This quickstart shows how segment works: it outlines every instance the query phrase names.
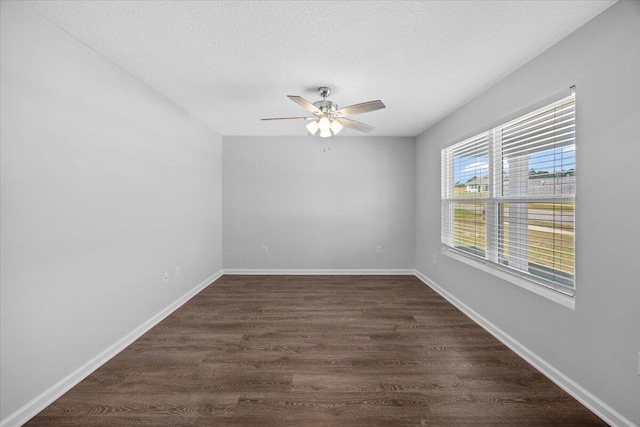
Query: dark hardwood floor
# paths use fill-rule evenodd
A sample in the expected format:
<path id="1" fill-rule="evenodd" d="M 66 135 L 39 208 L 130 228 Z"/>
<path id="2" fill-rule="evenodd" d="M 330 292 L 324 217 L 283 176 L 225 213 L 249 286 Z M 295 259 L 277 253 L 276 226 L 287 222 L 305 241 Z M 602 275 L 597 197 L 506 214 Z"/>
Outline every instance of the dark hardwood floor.
<path id="1" fill-rule="evenodd" d="M 224 276 L 206 289 L 27 423 L 28 427 L 43 426 L 413 426 L 599 426 L 605 423 L 413 276 Z"/>

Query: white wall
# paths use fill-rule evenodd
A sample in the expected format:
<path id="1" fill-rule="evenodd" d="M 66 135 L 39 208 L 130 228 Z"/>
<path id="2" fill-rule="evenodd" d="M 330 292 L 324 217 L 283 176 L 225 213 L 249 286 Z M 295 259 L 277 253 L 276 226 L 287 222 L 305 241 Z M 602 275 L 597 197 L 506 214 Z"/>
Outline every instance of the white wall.
<path id="1" fill-rule="evenodd" d="M 417 148 L 417 233 L 416 268 L 440 286 L 631 421 L 640 425 L 640 377 L 637 373 L 640 347 L 640 220 L 640 195 L 636 189 L 640 167 L 640 2 L 621 1 L 556 45 L 418 137 Z M 504 117 L 568 88 L 575 84 L 577 88 L 577 197 L 576 207 L 577 259 L 576 309 L 573 311 L 495 277 L 440 254 L 440 149 Z M 437 265 L 431 264 L 432 254 L 437 254 Z"/>
<path id="2" fill-rule="evenodd" d="M 414 264 L 415 232 L 415 138 L 333 137 L 329 152 L 323 152 L 326 140 L 306 137 L 223 137 L 223 258 L 225 270 L 230 269 L 412 269 Z M 269 245 L 269 254 L 262 254 L 262 245 Z M 382 254 L 375 254 L 375 248 L 382 245 Z"/>
<path id="3" fill-rule="evenodd" d="M 221 269 L 221 136 L 208 129 L 148 87 L 19 3 L 2 1 L 1 6 L 1 293 L 1 418 L 4 419 Z M 182 275 L 163 284 L 162 273 L 180 264 Z"/>

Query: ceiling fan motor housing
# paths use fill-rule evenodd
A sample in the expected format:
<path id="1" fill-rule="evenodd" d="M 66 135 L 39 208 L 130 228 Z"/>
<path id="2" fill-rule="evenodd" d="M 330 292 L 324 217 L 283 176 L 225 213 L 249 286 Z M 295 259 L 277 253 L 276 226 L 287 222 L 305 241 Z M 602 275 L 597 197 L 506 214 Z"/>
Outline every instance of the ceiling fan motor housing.
<path id="1" fill-rule="evenodd" d="M 315 106 L 325 114 L 330 114 L 334 112 L 338 109 L 338 105 L 335 103 L 331 101 L 324 99 L 323 100 L 317 101 L 312 104 Z"/>

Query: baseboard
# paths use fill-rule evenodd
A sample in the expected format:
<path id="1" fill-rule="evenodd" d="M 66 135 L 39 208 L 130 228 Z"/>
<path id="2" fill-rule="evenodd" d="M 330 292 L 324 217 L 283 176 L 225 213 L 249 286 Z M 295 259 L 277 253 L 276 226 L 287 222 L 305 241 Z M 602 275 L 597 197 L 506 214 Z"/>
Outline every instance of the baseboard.
<path id="1" fill-rule="evenodd" d="M 223 272 L 220 270 L 189 291 L 177 300 L 96 356 L 38 396 L 11 414 L 0 422 L 0 427 L 16 427 L 21 426 L 89 375 L 140 337 L 213 282 L 222 276 Z"/>
<path id="2" fill-rule="evenodd" d="M 224 269 L 224 274 L 233 275 L 415 275 L 415 270 L 411 269 Z"/>
<path id="3" fill-rule="evenodd" d="M 472 309 L 453 295 L 422 273 L 416 270 L 415 276 L 468 316 L 496 338 L 581 403 L 604 421 L 612 426 L 619 427 L 638 427 L 638 426 L 561 372 L 528 348 Z"/>

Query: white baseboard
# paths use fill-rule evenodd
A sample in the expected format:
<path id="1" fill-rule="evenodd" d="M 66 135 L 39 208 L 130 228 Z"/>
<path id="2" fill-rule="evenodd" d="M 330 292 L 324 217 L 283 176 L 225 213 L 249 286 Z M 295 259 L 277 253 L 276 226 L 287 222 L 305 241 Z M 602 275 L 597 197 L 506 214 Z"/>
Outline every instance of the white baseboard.
<path id="1" fill-rule="evenodd" d="M 223 275 L 222 269 L 189 291 L 177 300 L 106 349 L 52 386 L 41 394 L 11 414 L 0 422 L 0 427 L 20 427 L 61 396 L 144 334 L 205 288 Z"/>
<path id="2" fill-rule="evenodd" d="M 415 270 L 411 269 L 225 269 L 223 274 L 234 275 L 415 275 Z"/>
<path id="3" fill-rule="evenodd" d="M 416 270 L 415 276 L 459 309 L 496 338 L 521 357 L 603 420 L 612 426 L 619 427 L 638 427 L 638 426 L 561 372 L 517 340 L 509 335 L 430 279 L 422 273 Z"/>

